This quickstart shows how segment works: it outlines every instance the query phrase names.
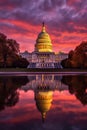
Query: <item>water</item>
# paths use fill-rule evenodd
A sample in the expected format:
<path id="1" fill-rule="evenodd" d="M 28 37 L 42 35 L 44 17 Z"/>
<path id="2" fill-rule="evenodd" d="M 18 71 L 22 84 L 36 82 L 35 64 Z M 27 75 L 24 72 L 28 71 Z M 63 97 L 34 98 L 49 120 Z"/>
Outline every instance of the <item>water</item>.
<path id="1" fill-rule="evenodd" d="M 45 74 L 36 75 L 18 76 L 0 76 L 0 130 L 87 130 L 87 75 L 60 75 L 50 74 L 43 75 Z"/>

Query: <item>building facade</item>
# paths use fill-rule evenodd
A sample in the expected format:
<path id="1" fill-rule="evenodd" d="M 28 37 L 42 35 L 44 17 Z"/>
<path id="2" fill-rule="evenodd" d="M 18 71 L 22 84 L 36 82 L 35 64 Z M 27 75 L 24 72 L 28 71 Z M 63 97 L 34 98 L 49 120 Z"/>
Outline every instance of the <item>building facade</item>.
<path id="1" fill-rule="evenodd" d="M 30 53 L 26 52 L 25 53 L 21 53 L 21 56 L 25 58 L 29 61 L 29 65 L 28 68 L 62 68 L 61 64 L 60 64 L 62 60 L 68 57 L 68 55 L 63 53 L 54 54 L 56 53 L 54 52 L 53 52 L 51 40 L 49 35 L 46 31 L 44 23 L 43 23 L 41 32 L 39 34 L 36 40 L 36 42 L 34 52 Z"/>

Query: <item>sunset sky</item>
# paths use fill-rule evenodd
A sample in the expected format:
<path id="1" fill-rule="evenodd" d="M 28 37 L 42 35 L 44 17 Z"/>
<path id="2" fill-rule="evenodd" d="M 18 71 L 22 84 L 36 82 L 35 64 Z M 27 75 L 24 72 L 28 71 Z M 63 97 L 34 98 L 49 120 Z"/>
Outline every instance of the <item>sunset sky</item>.
<path id="1" fill-rule="evenodd" d="M 87 0 L 0 0 L 0 32 L 5 34 L 9 38 L 15 39 L 19 44 L 20 42 L 20 50 L 23 51 L 27 50 L 31 53 L 34 49 L 35 42 L 38 34 L 41 30 L 41 25 L 44 20 L 45 23 L 47 32 L 49 33 L 52 40 L 53 48 L 54 51 L 57 52 L 62 51 L 67 52 L 79 45 L 81 41 L 86 40 L 87 40 Z"/>

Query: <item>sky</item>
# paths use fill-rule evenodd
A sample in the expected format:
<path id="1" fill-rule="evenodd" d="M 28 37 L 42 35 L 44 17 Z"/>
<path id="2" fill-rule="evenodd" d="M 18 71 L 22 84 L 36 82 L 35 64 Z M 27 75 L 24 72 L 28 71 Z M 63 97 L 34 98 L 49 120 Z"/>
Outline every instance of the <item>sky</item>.
<path id="1" fill-rule="evenodd" d="M 61 51 L 66 52 L 68 52 L 73 49 L 78 45 L 82 42 L 81 41 L 87 40 L 87 0 L 0 0 L 0 32 L 5 34 L 8 38 L 15 39 L 20 45 L 20 51 L 22 52 L 26 50 L 30 52 L 34 51 L 34 46 L 36 42 L 37 37 L 41 30 L 42 23 L 44 20 L 46 28 L 46 29 L 50 36 L 52 41 L 53 47 L 53 51 L 57 52 Z"/>

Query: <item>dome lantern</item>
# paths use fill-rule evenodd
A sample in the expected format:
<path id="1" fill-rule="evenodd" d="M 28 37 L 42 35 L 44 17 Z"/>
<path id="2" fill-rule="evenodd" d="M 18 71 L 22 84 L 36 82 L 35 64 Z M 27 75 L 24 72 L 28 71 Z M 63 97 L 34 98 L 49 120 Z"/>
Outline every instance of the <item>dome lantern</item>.
<path id="1" fill-rule="evenodd" d="M 42 28 L 42 32 L 46 32 L 45 25 L 43 21 L 42 25 L 43 23 Z"/>

